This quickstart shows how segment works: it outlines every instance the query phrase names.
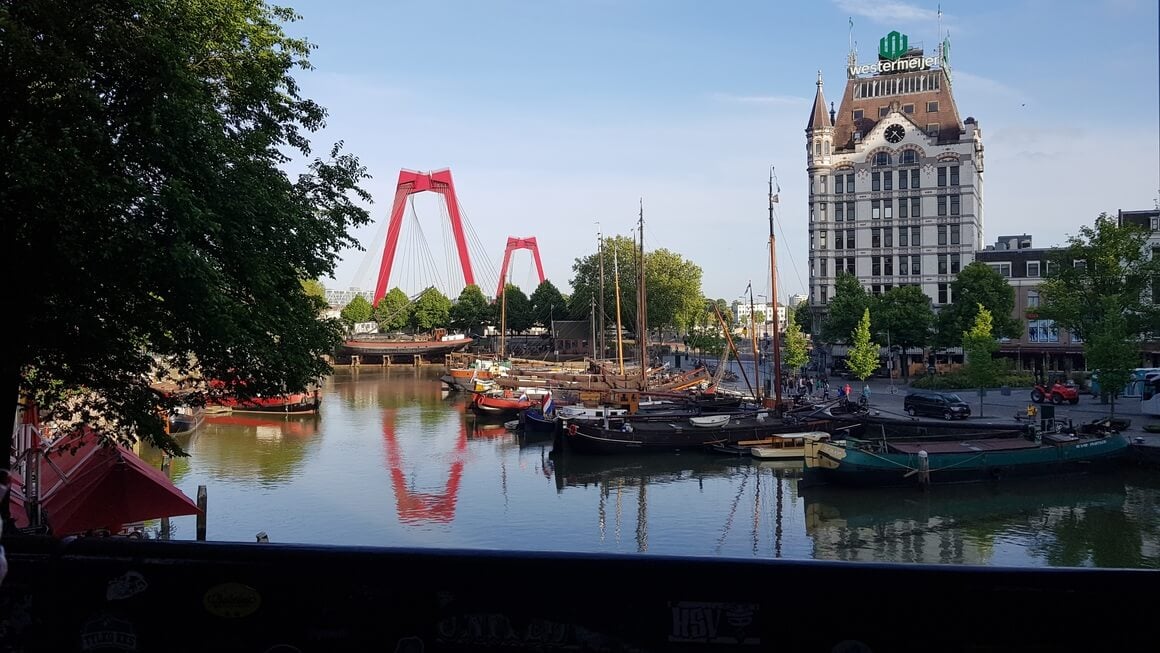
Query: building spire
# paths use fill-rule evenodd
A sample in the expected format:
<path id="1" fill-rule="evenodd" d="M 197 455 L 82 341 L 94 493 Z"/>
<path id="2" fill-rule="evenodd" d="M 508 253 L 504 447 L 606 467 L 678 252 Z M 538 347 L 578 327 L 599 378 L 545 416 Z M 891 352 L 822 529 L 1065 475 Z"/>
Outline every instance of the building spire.
<path id="1" fill-rule="evenodd" d="M 832 123 L 827 113 L 823 89 L 822 71 L 819 69 L 816 84 L 817 88 L 813 107 L 809 121 L 807 125 L 807 131 L 826 127 L 832 127 Z"/>

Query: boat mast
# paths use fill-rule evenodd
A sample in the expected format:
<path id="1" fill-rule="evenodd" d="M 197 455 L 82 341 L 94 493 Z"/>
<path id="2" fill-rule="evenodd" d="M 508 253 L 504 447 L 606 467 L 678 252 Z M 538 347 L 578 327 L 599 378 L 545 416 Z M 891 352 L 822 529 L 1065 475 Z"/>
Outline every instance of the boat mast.
<path id="1" fill-rule="evenodd" d="M 502 359 L 505 357 L 506 315 L 506 290 L 507 280 L 504 278 L 503 288 L 501 292 L 501 316 L 500 337 L 499 358 Z"/>
<path id="2" fill-rule="evenodd" d="M 606 354 L 605 329 L 605 290 L 604 286 L 605 282 L 604 262 L 603 253 L 603 239 L 602 234 L 599 230 L 599 222 L 597 222 L 598 228 L 598 247 L 599 265 L 600 285 L 599 340 L 600 353 L 598 359 L 602 359 Z"/>
<path id="3" fill-rule="evenodd" d="M 590 297 L 590 304 L 591 318 L 590 316 L 592 343 L 593 357 L 599 367 L 600 364 L 599 358 L 596 355 L 597 341 L 596 326 L 595 297 Z"/>
<path id="4" fill-rule="evenodd" d="M 637 310 L 639 323 L 638 336 L 640 343 L 640 349 L 642 389 L 647 387 L 647 371 L 649 367 L 648 355 L 647 298 L 644 248 L 643 239 L 643 200 L 641 197 L 639 208 L 639 285 L 638 296 L 639 300 Z"/>
<path id="5" fill-rule="evenodd" d="M 750 282 L 749 290 L 751 343 L 754 360 L 754 369 L 755 377 L 754 382 L 755 388 L 754 397 L 757 402 L 761 402 L 762 398 L 762 391 L 760 377 L 760 367 L 758 343 L 756 328 L 755 312 L 753 298 L 752 285 Z"/>
<path id="6" fill-rule="evenodd" d="M 771 282 L 771 298 L 773 305 L 774 317 L 773 324 L 774 328 L 772 341 L 773 353 L 773 368 L 771 374 L 771 381 L 775 394 L 775 407 L 780 411 L 782 406 L 781 383 L 780 323 L 778 311 L 777 288 L 776 242 L 774 228 L 774 205 L 778 199 L 774 192 L 774 168 L 771 164 L 769 182 L 769 243 Z"/>
<path id="7" fill-rule="evenodd" d="M 617 350 L 619 369 L 619 374 L 623 376 L 624 372 L 623 346 L 621 334 L 621 310 L 619 290 L 618 259 L 617 253 L 614 249 L 614 285 L 616 297 L 616 306 Z"/>

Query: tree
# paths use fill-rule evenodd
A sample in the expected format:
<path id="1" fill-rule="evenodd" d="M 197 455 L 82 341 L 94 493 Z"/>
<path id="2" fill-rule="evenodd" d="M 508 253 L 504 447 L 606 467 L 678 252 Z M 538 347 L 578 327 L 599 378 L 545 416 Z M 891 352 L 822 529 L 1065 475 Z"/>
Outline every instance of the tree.
<path id="1" fill-rule="evenodd" d="M 395 287 L 385 294 L 375 307 L 374 318 L 379 324 L 380 330 L 388 332 L 401 331 L 411 324 L 412 312 L 412 302 L 400 288 Z"/>
<path id="2" fill-rule="evenodd" d="M 700 267 L 665 248 L 646 253 L 646 287 L 648 294 L 648 328 L 661 329 L 688 330 L 706 303 L 701 291 L 702 271 Z"/>
<path id="3" fill-rule="evenodd" d="M 835 287 L 835 295 L 829 303 L 828 311 L 822 326 L 822 339 L 828 343 L 846 342 L 858 326 L 865 312 L 870 308 L 871 300 L 865 290 L 853 275 L 842 271 L 837 277 Z"/>
<path id="4" fill-rule="evenodd" d="M 993 334 L 993 318 L 988 308 L 978 305 L 975 312 L 975 318 L 971 328 L 962 334 L 962 345 L 967 361 L 965 372 L 972 386 L 980 388 L 980 416 L 982 416 L 982 389 L 995 385 L 996 369 L 993 355 L 998 346 Z"/>
<path id="5" fill-rule="evenodd" d="M 813 329 L 813 314 L 808 302 L 803 300 L 796 307 L 792 309 L 793 321 L 797 322 L 800 331 L 804 334 L 812 333 Z"/>
<path id="6" fill-rule="evenodd" d="M 449 313 L 450 324 L 453 328 L 462 330 L 466 332 L 482 334 L 486 324 L 490 323 L 493 311 L 491 306 L 478 285 L 470 284 L 464 288 Z"/>
<path id="7" fill-rule="evenodd" d="M 902 286 L 893 288 L 882 295 L 877 303 L 876 322 L 876 331 L 879 338 L 884 338 L 890 347 L 898 346 L 903 353 L 914 347 L 926 347 L 931 342 L 931 331 L 935 318 L 929 297 L 918 286 Z M 908 366 L 904 364 L 901 371 L 904 375 L 908 374 Z"/>
<path id="8" fill-rule="evenodd" d="M 1003 276 L 983 262 L 975 261 L 963 268 L 950 287 L 953 303 L 943 307 L 938 314 L 938 330 L 935 343 L 944 347 L 958 346 L 964 332 L 969 330 L 974 323 L 979 306 L 986 308 L 992 315 L 994 333 L 996 337 L 1018 338 L 1022 331 L 1022 322 L 1014 317 L 1015 295 L 1014 290 Z"/>
<path id="9" fill-rule="evenodd" d="M 1050 254 L 1045 283 L 1041 284 L 1039 315 L 1085 340 L 1097 334 L 1101 325 L 1105 323 L 1109 309 L 1122 314 L 1127 335 L 1133 339 L 1160 329 L 1160 257 L 1149 257 L 1147 244 L 1149 235 L 1144 228 L 1131 224 L 1118 225 L 1114 216 L 1102 213 L 1092 226 L 1083 226 L 1078 235 L 1070 237 L 1068 248 Z"/>
<path id="10" fill-rule="evenodd" d="M 552 319 L 567 317 L 567 306 L 563 296 L 550 280 L 544 280 L 532 294 L 530 298 L 533 323 L 549 329 Z"/>
<path id="11" fill-rule="evenodd" d="M 1127 316 L 1128 312 L 1118 306 L 1119 300 L 1116 296 L 1109 296 L 1102 299 L 1099 307 L 1101 315 L 1100 321 L 1091 323 L 1087 331 L 1089 337 L 1084 339 L 1084 352 L 1089 367 L 1099 370 L 1099 376 L 1101 387 L 1108 389 L 1110 398 L 1109 415 L 1115 415 L 1115 399 L 1121 389 L 1126 385 L 1130 378 L 1131 371 L 1139 362 L 1139 335 L 1131 332 Z"/>
<path id="12" fill-rule="evenodd" d="M 533 326 L 532 303 L 519 287 L 509 283 L 505 288 L 505 292 L 498 298 L 494 307 L 496 323 L 500 322 L 500 311 L 503 310 L 507 332 L 521 333 Z M 500 304 L 506 300 L 506 307 Z"/>
<path id="13" fill-rule="evenodd" d="M 867 308 L 851 334 L 851 340 L 853 344 L 849 352 L 848 365 L 851 372 L 855 377 L 864 382 L 879 366 L 879 346 L 871 341 L 870 327 L 871 323 L 870 310 Z"/>
<path id="14" fill-rule="evenodd" d="M 359 185 L 368 176 L 356 158 L 334 147 L 327 158 L 300 159 L 302 172 L 292 179 L 282 168 L 295 157 L 311 158 L 308 134 L 322 127 L 326 110 L 302 96 L 291 71 L 308 68 L 309 42 L 287 36 L 280 25 L 297 19 L 293 12 L 252 0 L 120 2 L 85 0 L 29 0 L 0 6 L 0 113 L 0 148 L 5 164 L 0 203 L 7 278 L 4 305 L 21 308 L 9 314 L 2 366 L 9 397 L 24 396 L 50 411 L 67 394 L 77 401 L 78 415 L 102 418 L 101 436 L 124 442 L 144 440 L 174 454 L 183 452 L 165 432 L 164 412 L 178 402 L 203 400 L 160 392 L 153 382 L 161 376 L 220 380 L 242 396 L 302 390 L 332 370 L 324 359 L 342 340 L 341 320 L 318 318 L 325 305 L 304 290 L 300 280 L 331 276 L 340 250 L 360 247 L 351 230 L 368 222 L 367 194 Z M 6 400 L 1 422 L 12 425 L 17 403 Z M 0 452 L 11 450 L 11 429 L 1 429 Z"/>
<path id="15" fill-rule="evenodd" d="M 435 328 L 448 326 L 450 322 L 451 301 L 434 287 L 427 287 L 414 302 L 410 317 L 410 326 L 419 331 L 428 331 Z"/>
<path id="16" fill-rule="evenodd" d="M 340 311 L 340 317 L 348 328 L 356 324 L 370 321 L 373 314 L 373 310 L 371 304 L 361 295 L 355 295 L 353 299 Z"/>
<path id="17" fill-rule="evenodd" d="M 791 308 L 786 330 L 783 337 L 784 345 L 782 352 L 782 363 L 790 369 L 799 369 L 809 361 L 808 341 L 798 321 L 794 319 L 794 312 Z"/>
<path id="18" fill-rule="evenodd" d="M 324 286 L 320 281 L 313 279 L 303 279 L 301 282 L 304 292 L 309 296 L 320 298 L 324 303 L 326 300 L 326 290 Z"/>

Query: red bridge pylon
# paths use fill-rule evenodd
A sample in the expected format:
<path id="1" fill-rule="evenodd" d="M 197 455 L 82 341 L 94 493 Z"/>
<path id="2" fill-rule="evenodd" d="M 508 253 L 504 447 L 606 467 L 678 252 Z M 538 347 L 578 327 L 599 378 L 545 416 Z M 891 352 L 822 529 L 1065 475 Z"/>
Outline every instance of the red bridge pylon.
<path id="1" fill-rule="evenodd" d="M 528 249 L 532 251 L 538 274 L 540 284 L 545 279 L 537 243 L 535 237 L 521 238 L 509 237 L 508 240 L 502 265 L 499 283 L 497 288 L 496 297 L 498 297 L 502 294 L 506 278 L 512 251 L 518 249 Z"/>

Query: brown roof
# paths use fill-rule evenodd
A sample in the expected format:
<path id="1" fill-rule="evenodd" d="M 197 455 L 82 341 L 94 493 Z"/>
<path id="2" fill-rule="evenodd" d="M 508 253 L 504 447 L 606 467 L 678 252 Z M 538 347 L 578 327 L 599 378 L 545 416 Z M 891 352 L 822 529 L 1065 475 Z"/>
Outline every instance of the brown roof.
<path id="1" fill-rule="evenodd" d="M 950 81 L 943 71 L 928 70 L 852 78 L 848 80 L 836 121 L 834 135 L 834 144 L 837 151 L 853 150 L 855 145 L 853 137 L 855 132 L 860 132 L 864 138 L 879 122 L 879 108 L 884 107 L 892 108 L 896 102 L 898 111 L 904 105 L 914 104 L 913 112 L 904 115 L 922 130 L 929 124 L 939 124 L 938 142 L 953 142 L 958 141 L 964 128 L 953 98 Z M 887 80 L 898 80 L 930 74 L 937 71 L 941 77 L 939 89 L 919 92 L 855 98 L 855 88 L 862 83 Z M 928 102 L 938 102 L 938 111 L 927 112 Z M 855 122 L 853 116 L 854 110 L 862 109 L 863 117 Z"/>
<path id="2" fill-rule="evenodd" d="M 832 127 L 825 105 L 825 101 L 823 93 L 823 84 L 820 72 L 816 83 L 817 87 L 813 108 L 806 129 L 811 130 L 818 128 L 828 127 Z"/>

